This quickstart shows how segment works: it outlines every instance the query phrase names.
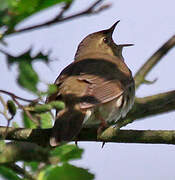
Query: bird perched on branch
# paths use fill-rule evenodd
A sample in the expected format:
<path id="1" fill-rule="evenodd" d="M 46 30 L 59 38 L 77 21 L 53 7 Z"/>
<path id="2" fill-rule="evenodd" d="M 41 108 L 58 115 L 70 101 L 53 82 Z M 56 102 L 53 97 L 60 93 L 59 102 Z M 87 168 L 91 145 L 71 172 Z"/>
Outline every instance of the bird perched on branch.
<path id="1" fill-rule="evenodd" d="M 97 125 L 98 127 L 97 134 L 99 135 L 110 121 L 116 121 L 126 115 L 133 105 L 135 93 L 135 87 L 133 78 L 130 70 L 125 63 L 122 54 L 123 47 L 133 45 L 131 44 L 124 44 L 118 45 L 113 42 L 112 35 L 114 30 L 119 21 L 118 21 L 108 29 L 93 33 L 87 36 L 79 45 L 75 55 L 74 62 L 67 66 L 60 74 L 56 80 L 55 83 L 58 88 L 58 91 L 47 98 L 47 102 L 58 100 L 65 102 L 66 108 L 56 113 L 56 119 L 50 139 L 50 146 L 58 146 L 63 142 L 67 142 L 71 141 L 73 137 L 77 136 L 83 126 L 88 126 Z"/>

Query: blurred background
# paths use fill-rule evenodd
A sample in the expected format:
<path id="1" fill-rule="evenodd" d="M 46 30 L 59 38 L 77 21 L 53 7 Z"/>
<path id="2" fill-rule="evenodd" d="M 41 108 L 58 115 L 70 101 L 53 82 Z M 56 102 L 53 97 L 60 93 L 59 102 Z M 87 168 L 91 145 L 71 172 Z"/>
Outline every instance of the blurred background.
<path id="1" fill-rule="evenodd" d="M 134 75 L 144 62 L 165 42 L 175 33 L 175 25 L 174 21 L 175 17 L 175 2 L 171 0 L 162 1 L 158 0 L 151 1 L 151 0 L 144 1 L 134 0 L 130 1 L 122 0 L 106 0 L 105 3 L 112 3 L 111 8 L 95 15 L 81 17 L 55 25 L 49 26 L 35 30 L 25 32 L 14 35 L 9 35 L 5 40 L 8 45 L 5 49 L 13 55 L 17 55 L 31 47 L 33 48 L 32 54 L 42 51 L 46 52 L 51 51 L 50 57 L 54 60 L 49 63 L 49 69 L 43 62 L 36 62 L 34 65 L 35 70 L 39 73 L 41 80 L 46 83 L 52 83 L 56 78 L 63 68 L 73 61 L 73 58 L 78 45 L 83 38 L 89 34 L 100 30 L 109 28 L 116 20 L 121 20 L 113 35 L 114 41 L 119 44 L 134 43 L 133 47 L 124 48 L 123 54 L 125 61 L 132 71 Z M 122 180 L 130 179 L 139 180 L 153 180 L 157 179 L 162 180 L 175 180 L 175 174 L 174 170 L 175 162 L 175 147 L 171 145 L 132 144 L 112 143 L 106 143 L 102 150 L 101 143 L 91 142 L 81 142 L 77 144 L 85 149 L 83 159 L 71 163 L 90 169 L 96 176 L 95 180 L 104 180 L 108 179 L 113 180 L 117 179 Z M 175 65 L 175 52 L 173 48 L 153 69 L 146 78 L 150 80 L 158 79 L 153 85 L 142 85 L 136 93 L 137 97 L 142 97 L 175 89 L 174 77 L 175 73 L 174 69 Z M 157 116 L 146 118 L 135 122 L 126 126 L 122 129 L 148 129 L 175 130 L 175 111 Z M 26 98 L 33 98 L 34 96 L 16 85 L 17 67 L 14 66 L 8 70 L 4 55 L 0 53 L 0 89 L 7 90 Z M 33 16 L 17 26 L 17 28 L 21 28 L 47 21 L 55 16 L 60 9 L 60 6 L 56 6 Z M 94 1 L 82 0 L 76 0 L 71 9 L 67 13 L 67 15 L 80 11 L 88 7 Z M 1 125 L 5 125 L 6 121 L 1 118 Z M 16 119 L 20 119 L 19 115 Z"/>

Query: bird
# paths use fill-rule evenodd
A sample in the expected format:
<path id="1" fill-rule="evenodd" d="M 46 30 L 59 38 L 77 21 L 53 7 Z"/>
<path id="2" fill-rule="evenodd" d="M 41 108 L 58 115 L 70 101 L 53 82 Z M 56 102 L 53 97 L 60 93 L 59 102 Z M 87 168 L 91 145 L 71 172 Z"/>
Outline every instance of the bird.
<path id="1" fill-rule="evenodd" d="M 123 47 L 134 45 L 132 44 L 121 44 L 117 45 L 113 40 L 112 36 L 115 28 L 120 21 L 116 21 L 110 28 L 90 34 L 83 39 L 80 43 L 75 54 L 74 61 L 67 66 L 63 70 L 57 78 L 54 84 L 57 86 L 57 92 L 49 96 L 46 101 L 48 103 L 52 101 L 59 100 L 63 101 L 66 104 L 64 109 L 56 112 L 56 118 L 50 137 L 50 146 L 55 147 L 67 142 L 70 142 L 73 138 L 77 137 L 83 127 L 88 126 L 90 127 L 97 126 L 97 137 L 107 127 L 108 123 L 115 122 L 121 118 L 124 118 L 131 108 L 134 102 L 135 92 L 135 85 L 131 70 L 129 69 L 124 60 L 122 53 Z"/>

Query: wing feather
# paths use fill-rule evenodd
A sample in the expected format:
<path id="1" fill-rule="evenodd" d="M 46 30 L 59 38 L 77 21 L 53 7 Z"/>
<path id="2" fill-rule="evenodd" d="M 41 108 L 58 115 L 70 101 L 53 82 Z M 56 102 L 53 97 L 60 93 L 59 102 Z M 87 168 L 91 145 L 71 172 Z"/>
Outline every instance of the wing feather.
<path id="1" fill-rule="evenodd" d="M 129 84 L 130 71 L 125 72 L 120 66 L 125 66 L 124 62 L 117 63 L 107 61 L 103 59 L 85 59 L 78 62 L 74 62 L 72 63 L 64 69 L 54 83 L 58 86 L 58 92 L 48 97 L 47 102 L 58 99 L 67 102 L 79 102 L 81 109 L 90 108 L 99 104 L 106 103 L 122 95 L 126 89 L 125 84 Z M 127 83 L 123 82 L 127 81 Z M 120 61 L 115 61 L 118 62 Z"/>
<path id="2" fill-rule="evenodd" d="M 84 97 L 92 97 L 98 101 L 94 102 L 90 102 L 85 100 L 80 106 L 82 109 L 87 108 L 89 108 L 99 104 L 106 103 L 118 97 L 123 94 L 123 91 L 122 86 L 119 80 L 107 80 L 103 78 L 91 75 L 84 75 L 78 78 L 81 81 L 87 82 L 88 85 L 87 86 L 86 93 L 85 91 Z"/>

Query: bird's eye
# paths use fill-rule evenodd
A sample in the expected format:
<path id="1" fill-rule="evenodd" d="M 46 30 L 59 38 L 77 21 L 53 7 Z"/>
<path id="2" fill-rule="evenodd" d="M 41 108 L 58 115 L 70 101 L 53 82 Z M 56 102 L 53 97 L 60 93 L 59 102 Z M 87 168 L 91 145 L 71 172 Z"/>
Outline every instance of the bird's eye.
<path id="1" fill-rule="evenodd" d="M 109 40 L 106 38 L 104 38 L 103 41 L 105 43 L 109 43 Z"/>

